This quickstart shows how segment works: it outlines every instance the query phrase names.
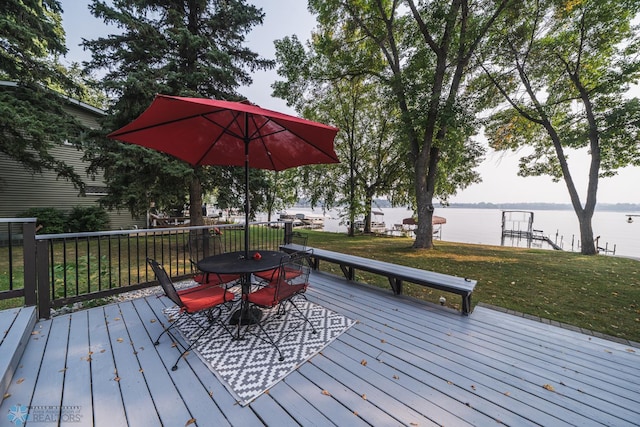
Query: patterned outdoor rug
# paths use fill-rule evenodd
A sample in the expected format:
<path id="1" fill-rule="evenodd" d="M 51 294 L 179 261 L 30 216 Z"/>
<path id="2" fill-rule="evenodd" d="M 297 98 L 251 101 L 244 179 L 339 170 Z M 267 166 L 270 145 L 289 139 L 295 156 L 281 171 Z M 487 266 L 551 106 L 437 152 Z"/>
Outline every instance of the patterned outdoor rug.
<path id="1" fill-rule="evenodd" d="M 235 340 L 217 324 L 195 346 L 195 351 L 237 399 L 241 405 L 246 405 L 319 352 L 349 328 L 354 325 L 355 321 L 307 301 L 303 298 L 297 298 L 296 303 L 302 312 L 306 314 L 317 330 L 317 334 L 313 334 L 310 325 L 302 319 L 294 309 L 289 310 L 284 316 L 277 317 L 274 310 L 263 310 L 263 319 L 269 315 L 269 321 L 263 325 L 280 349 L 284 357 L 284 361 L 279 361 L 279 354 L 273 346 L 257 336 L 263 334 L 256 325 L 251 325 L 249 331 L 255 332 L 244 334 L 244 339 Z M 187 341 L 201 332 L 190 321 L 182 321 L 178 327 Z M 165 308 L 165 313 L 169 319 L 177 312 L 177 307 Z M 221 318 L 227 319 L 231 315 L 226 309 Z M 228 326 L 234 333 L 237 326 Z"/>

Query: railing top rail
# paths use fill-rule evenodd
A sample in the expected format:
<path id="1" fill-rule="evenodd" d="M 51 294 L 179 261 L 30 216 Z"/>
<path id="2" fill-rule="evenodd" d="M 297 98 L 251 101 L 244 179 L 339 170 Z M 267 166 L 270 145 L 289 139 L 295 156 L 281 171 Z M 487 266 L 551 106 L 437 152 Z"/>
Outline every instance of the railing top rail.
<path id="1" fill-rule="evenodd" d="M 184 232 L 194 230 L 201 230 L 215 228 L 219 228 L 221 229 L 242 226 L 245 224 L 216 224 L 214 225 L 192 226 L 151 228 L 149 229 L 138 229 L 118 230 L 95 232 L 69 233 L 48 234 L 36 235 L 36 240 L 46 240 L 72 238 L 94 237 L 103 236 L 125 235 L 136 234 L 150 234 L 166 232 Z M 253 225 L 267 224 L 267 222 L 251 222 L 248 224 Z M 275 223 L 280 221 L 273 221 L 270 223 Z"/>
<path id="2" fill-rule="evenodd" d="M 17 223 L 15 222 L 22 223 L 35 223 L 37 220 L 37 218 L 0 218 L 0 223 Z"/>

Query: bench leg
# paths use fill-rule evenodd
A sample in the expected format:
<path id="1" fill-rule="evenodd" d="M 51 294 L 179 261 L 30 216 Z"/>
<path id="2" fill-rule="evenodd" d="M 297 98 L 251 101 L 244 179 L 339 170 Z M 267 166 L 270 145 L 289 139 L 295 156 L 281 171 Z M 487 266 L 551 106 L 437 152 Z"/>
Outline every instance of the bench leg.
<path id="1" fill-rule="evenodd" d="M 403 281 L 399 279 L 388 277 L 389 282 L 393 292 L 396 295 L 401 295 L 403 292 Z"/>
<path id="2" fill-rule="evenodd" d="M 468 316 L 471 310 L 471 294 L 467 294 L 462 296 L 462 314 L 466 316 Z"/>
<path id="3" fill-rule="evenodd" d="M 344 275 L 347 280 L 354 280 L 355 278 L 355 271 L 353 267 L 348 267 L 344 265 L 340 265 L 340 267 Z"/>

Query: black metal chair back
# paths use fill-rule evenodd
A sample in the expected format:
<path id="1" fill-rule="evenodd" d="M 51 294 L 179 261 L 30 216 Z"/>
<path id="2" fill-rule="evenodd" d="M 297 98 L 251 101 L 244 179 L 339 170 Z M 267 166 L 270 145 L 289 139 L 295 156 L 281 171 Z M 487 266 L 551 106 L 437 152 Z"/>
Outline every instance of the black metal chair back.
<path id="1" fill-rule="evenodd" d="M 153 259 L 147 258 L 147 261 L 151 267 L 158 281 L 164 292 L 167 296 L 173 302 L 177 305 L 182 308 L 184 305 L 169 276 L 163 266 Z"/>

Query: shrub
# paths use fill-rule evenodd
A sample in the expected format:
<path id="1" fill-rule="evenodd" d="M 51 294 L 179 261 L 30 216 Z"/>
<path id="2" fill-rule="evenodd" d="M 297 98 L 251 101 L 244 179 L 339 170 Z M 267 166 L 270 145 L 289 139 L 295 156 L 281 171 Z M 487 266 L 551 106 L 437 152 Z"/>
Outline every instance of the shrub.
<path id="1" fill-rule="evenodd" d="M 85 207 L 75 206 L 67 216 L 64 211 L 54 208 L 31 208 L 19 214 L 18 217 L 33 217 L 37 218 L 36 225 L 39 234 L 52 234 L 72 232 L 86 232 L 107 230 L 109 226 L 109 218 L 107 213 L 103 208 L 96 206 Z"/>
<path id="2" fill-rule="evenodd" d="M 31 208 L 19 214 L 18 217 L 33 217 L 37 218 L 36 225 L 39 233 L 44 234 L 64 233 L 66 228 L 66 220 L 65 213 L 58 209 L 49 207 L 45 208 Z"/>
<path id="3" fill-rule="evenodd" d="M 106 211 L 102 208 L 98 206 L 83 207 L 77 206 L 70 211 L 67 220 L 67 228 L 69 232 L 83 232 L 100 231 L 108 229 L 109 222 L 109 218 Z"/>

